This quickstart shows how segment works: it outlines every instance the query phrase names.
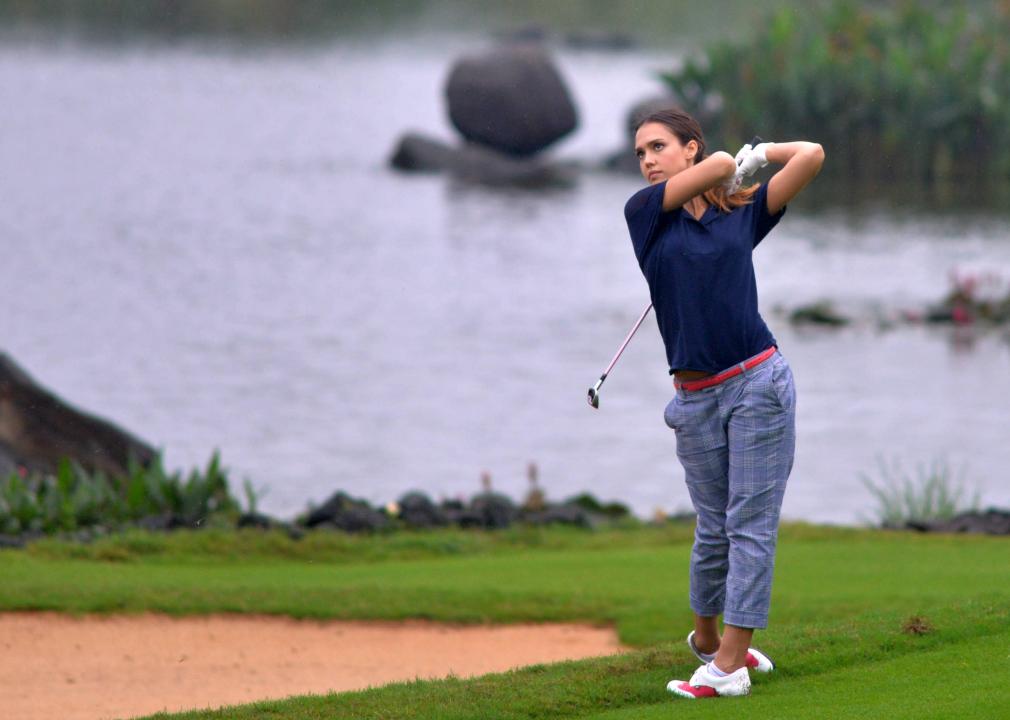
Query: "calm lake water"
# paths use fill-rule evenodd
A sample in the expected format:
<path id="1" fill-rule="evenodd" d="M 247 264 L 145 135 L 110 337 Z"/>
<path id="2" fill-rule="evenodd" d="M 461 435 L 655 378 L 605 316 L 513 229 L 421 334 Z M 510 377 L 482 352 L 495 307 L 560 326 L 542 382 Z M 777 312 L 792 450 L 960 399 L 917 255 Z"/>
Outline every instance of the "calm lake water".
<path id="1" fill-rule="evenodd" d="M 621 216 L 624 202 L 642 183 L 634 178 L 589 172 L 570 190 L 523 192 L 462 187 L 442 177 L 397 175 L 385 163 L 400 133 L 413 129 L 451 139 L 441 92 L 453 57 L 480 43 L 400 40 L 256 51 L 198 46 L 102 49 L 24 43 L 0 45 L 2 235 L 0 345 L 41 382 L 76 405 L 109 418 L 163 449 L 170 467 L 202 466 L 217 447 L 234 480 L 269 488 L 261 508 L 287 518 L 339 488 L 380 503 L 416 487 L 438 497 L 473 493 L 485 469 L 498 489 L 519 498 L 526 490 L 526 464 L 535 461 L 548 496 L 558 499 L 582 490 L 628 502 L 641 515 L 690 507 L 672 436 L 661 416 L 672 393 L 658 333 L 650 317 L 604 386 L 600 411 L 587 407 L 584 397 L 649 299 Z M 981 269 L 1010 278 L 1010 221 L 1002 212 L 930 213 L 886 206 L 815 210 L 800 199 L 755 255 L 762 309 L 796 375 L 799 397 L 797 460 L 783 511 L 787 517 L 848 524 L 870 514 L 875 506 L 859 475 L 878 477 L 877 458 L 902 461 L 909 471 L 940 457 L 982 493 L 983 504 L 1010 505 L 1010 340 L 998 332 L 963 338 L 946 331 L 912 327 L 880 332 L 870 320 L 840 331 L 796 331 L 776 310 L 827 297 L 863 317 L 923 306 L 943 296 L 951 269 Z M 594 161 L 619 145 L 625 108 L 660 89 L 651 72 L 669 66 L 672 54 L 565 52 L 556 57 L 580 108 L 582 127 L 554 150 L 559 157 Z"/>

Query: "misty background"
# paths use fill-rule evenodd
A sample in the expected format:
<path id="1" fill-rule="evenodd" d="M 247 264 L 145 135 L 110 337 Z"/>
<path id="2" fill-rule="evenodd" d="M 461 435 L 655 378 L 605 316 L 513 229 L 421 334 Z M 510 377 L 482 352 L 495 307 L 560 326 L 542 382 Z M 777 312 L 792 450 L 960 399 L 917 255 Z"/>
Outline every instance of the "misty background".
<path id="1" fill-rule="evenodd" d="M 42 383 L 74 405 L 112 420 L 162 449 L 169 468 L 202 465 L 217 448 L 232 477 L 266 489 L 261 509 L 287 518 L 339 489 L 381 504 L 415 487 L 437 498 L 472 494 L 486 471 L 496 489 L 518 498 L 527 490 L 527 465 L 535 462 L 548 497 L 558 499 L 583 491 L 626 502 L 641 516 L 690 508 L 672 433 L 661 418 L 672 391 L 658 332 L 650 316 L 606 382 L 598 412 L 584 398 L 649 299 L 624 226 L 623 205 L 643 180 L 599 167 L 605 157 L 621 148 L 630 106 L 663 90 L 657 74 L 677 67 L 712 40 L 738 38 L 781 2 L 705 3 L 221 2 L 203 3 L 0 2 L 0 161 L 2 165 L 0 346 Z M 782 513 L 787 518 L 848 524 L 872 515 L 873 501 L 860 476 L 880 477 L 879 462 L 914 468 L 942 459 L 989 505 L 1008 506 L 1010 337 L 1006 330 L 897 325 L 879 321 L 936 302 L 948 292 L 952 271 L 1010 279 L 1010 218 L 1003 204 L 985 201 L 936 203 L 899 185 L 889 195 L 864 197 L 822 186 L 798 199 L 755 255 L 762 312 L 794 370 L 798 389 L 798 455 Z M 456 137 L 445 110 L 444 85 L 454 59 L 492 47 L 503 34 L 540 31 L 579 109 L 579 127 L 549 153 L 583 168 L 570 186 L 536 190 L 488 187 L 393 170 L 388 159 L 402 134 L 412 129 L 449 141 Z M 860 319 L 841 329 L 796 326 L 787 311 L 826 298 Z M 825 146 L 829 164 L 861 149 Z M 592 41 L 601 32 L 628 42 L 615 49 Z"/>

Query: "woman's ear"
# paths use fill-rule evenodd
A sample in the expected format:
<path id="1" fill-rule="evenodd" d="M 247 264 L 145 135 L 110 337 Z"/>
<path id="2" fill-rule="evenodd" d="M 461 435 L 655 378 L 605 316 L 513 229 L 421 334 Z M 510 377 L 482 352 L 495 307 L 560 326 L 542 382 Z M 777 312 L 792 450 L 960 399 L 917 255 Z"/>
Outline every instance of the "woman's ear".
<path id="1" fill-rule="evenodd" d="M 696 140 L 692 139 L 684 146 L 685 158 L 689 163 L 692 163 L 699 150 L 699 145 Z"/>

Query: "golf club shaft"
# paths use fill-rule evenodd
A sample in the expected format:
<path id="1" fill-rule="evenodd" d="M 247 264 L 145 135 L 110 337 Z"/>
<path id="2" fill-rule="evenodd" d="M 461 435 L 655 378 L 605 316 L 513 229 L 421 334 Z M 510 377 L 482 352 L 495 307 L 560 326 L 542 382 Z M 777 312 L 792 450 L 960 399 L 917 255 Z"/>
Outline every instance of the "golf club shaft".
<path id="1" fill-rule="evenodd" d="M 603 383 L 621 355 L 627 345 L 644 320 L 646 316 L 653 306 L 650 303 L 629 333 L 615 355 L 610 364 L 593 387 L 589 389 L 587 399 L 590 406 L 594 408 L 599 408 L 599 391 Z"/>
<path id="2" fill-rule="evenodd" d="M 650 302 L 623 342 L 605 371 L 601 377 L 601 380 L 607 376 L 615 365 L 619 358 L 653 306 Z"/>

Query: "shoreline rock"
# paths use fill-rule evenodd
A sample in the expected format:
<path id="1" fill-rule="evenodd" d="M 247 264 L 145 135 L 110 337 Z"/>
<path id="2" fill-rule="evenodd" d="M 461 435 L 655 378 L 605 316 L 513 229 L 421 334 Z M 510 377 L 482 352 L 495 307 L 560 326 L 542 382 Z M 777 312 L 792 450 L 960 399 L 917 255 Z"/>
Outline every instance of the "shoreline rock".
<path id="1" fill-rule="evenodd" d="M 447 173 L 455 179 L 490 186 L 505 186 L 531 188 L 554 186 L 571 186 L 577 178 L 577 167 L 572 163 L 565 163 L 541 157 L 519 157 L 507 155 L 490 148 L 471 143 L 455 146 L 416 132 L 409 132 L 402 136 L 389 160 L 390 166 L 406 172 L 429 173 Z"/>
<path id="2" fill-rule="evenodd" d="M 6 353 L 0 352 L 0 471 L 6 476 L 10 471 L 25 472 L 55 473 L 61 460 L 68 457 L 90 471 L 100 471 L 110 476 L 121 477 L 127 475 L 131 457 L 145 466 L 154 460 L 157 452 L 149 444 L 107 420 L 73 407 L 39 384 Z"/>
<path id="3" fill-rule="evenodd" d="M 984 511 L 969 511 L 961 513 L 949 519 L 920 522 L 913 521 L 906 523 L 905 528 L 921 532 L 982 534 L 995 535 L 1010 535 L 1010 511 L 991 507 Z"/>

